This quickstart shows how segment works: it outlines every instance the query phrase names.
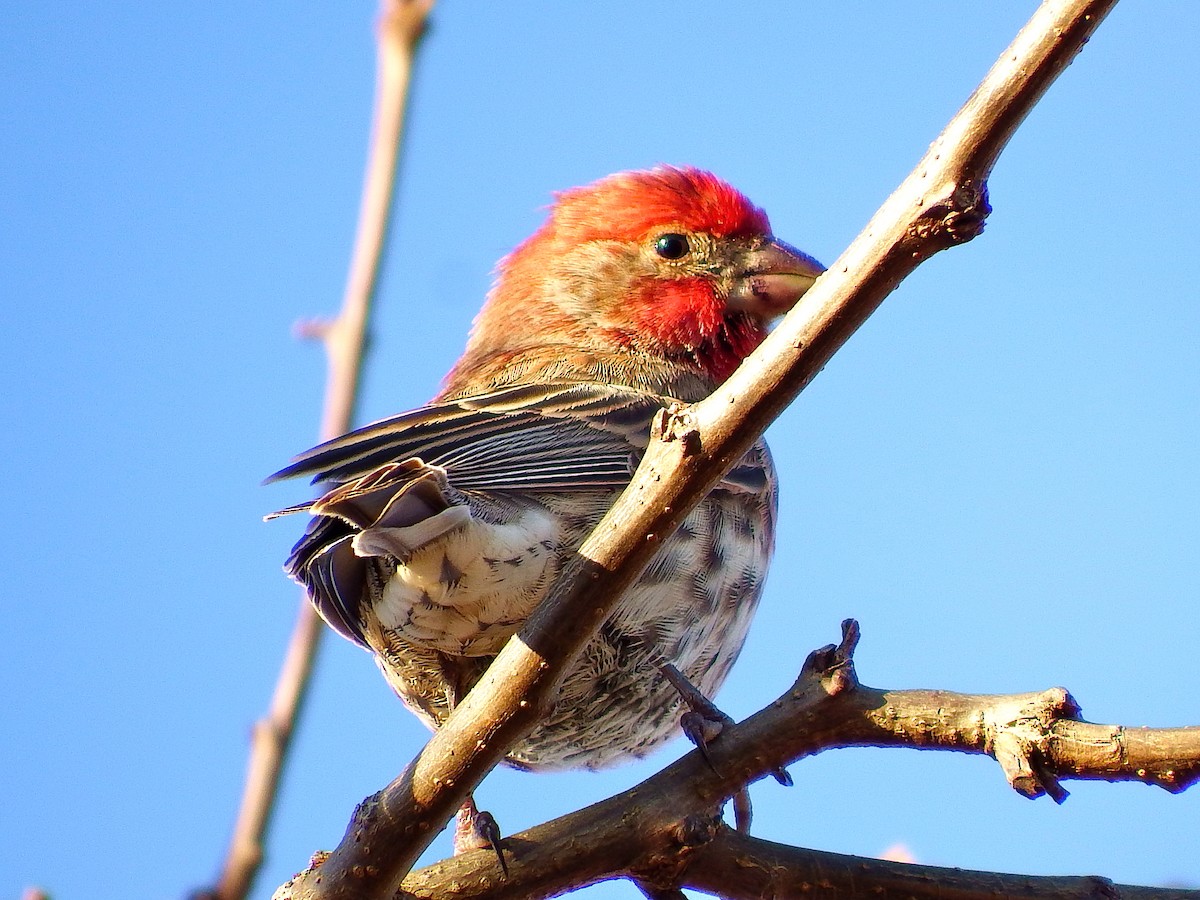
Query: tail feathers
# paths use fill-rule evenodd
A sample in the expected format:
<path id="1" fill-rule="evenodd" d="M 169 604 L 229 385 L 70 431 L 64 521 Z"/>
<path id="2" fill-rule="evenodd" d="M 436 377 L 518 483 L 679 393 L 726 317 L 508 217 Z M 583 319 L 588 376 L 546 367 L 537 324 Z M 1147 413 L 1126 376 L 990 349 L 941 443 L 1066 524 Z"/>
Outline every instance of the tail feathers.
<path id="1" fill-rule="evenodd" d="M 329 625 L 345 637 L 365 647 L 361 607 L 368 598 L 370 556 L 405 556 L 399 549 L 416 541 L 428 531 L 434 538 L 469 517 L 467 509 L 453 505 L 448 496 L 450 490 L 444 470 L 415 458 L 384 465 L 361 478 L 339 486 L 320 498 L 273 513 L 268 519 L 297 512 L 310 512 L 313 517 L 304 535 L 295 545 L 285 567 L 291 577 L 305 586 L 311 601 Z"/>

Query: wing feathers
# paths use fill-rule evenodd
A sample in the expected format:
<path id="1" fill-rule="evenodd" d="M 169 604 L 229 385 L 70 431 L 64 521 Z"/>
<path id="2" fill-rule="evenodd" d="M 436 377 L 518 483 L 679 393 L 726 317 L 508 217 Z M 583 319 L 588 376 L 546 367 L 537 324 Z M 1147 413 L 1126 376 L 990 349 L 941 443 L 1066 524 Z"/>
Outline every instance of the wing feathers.
<path id="1" fill-rule="evenodd" d="M 359 478 L 388 463 L 414 458 L 446 469 L 452 484 L 460 490 L 565 490 L 602 487 L 620 487 L 627 483 L 647 440 L 650 418 L 668 399 L 602 384 L 524 385 L 489 394 L 433 405 L 380 421 L 313 448 L 270 477 L 267 482 L 307 475 L 318 481 L 346 482 Z"/>

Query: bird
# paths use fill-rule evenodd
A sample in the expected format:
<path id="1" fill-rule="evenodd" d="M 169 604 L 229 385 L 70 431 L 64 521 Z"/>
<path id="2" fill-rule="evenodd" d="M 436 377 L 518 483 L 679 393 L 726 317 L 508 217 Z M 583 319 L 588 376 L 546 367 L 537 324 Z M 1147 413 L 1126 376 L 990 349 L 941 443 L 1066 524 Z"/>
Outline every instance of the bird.
<path id="1" fill-rule="evenodd" d="M 824 270 L 815 259 L 774 237 L 766 213 L 723 180 L 703 169 L 667 166 L 615 174 L 557 194 L 541 227 L 497 264 L 494 282 L 460 357 L 429 404 L 349 432 L 301 454 L 268 481 L 308 475 L 320 490 L 318 498 L 273 514 L 307 513 L 311 519 L 285 565 L 329 626 L 371 653 L 394 692 L 427 726 L 437 729 L 544 597 L 568 560 L 627 484 L 648 445 L 651 419 L 662 407 L 699 401 L 727 379 Z M 658 668 L 671 663 L 706 696 L 714 695 L 737 658 L 759 601 L 774 546 L 778 479 L 766 444 L 760 439 L 682 522 L 567 671 L 549 715 L 508 752 L 506 762 L 521 769 L 600 768 L 645 755 L 678 732 L 682 701 Z"/>

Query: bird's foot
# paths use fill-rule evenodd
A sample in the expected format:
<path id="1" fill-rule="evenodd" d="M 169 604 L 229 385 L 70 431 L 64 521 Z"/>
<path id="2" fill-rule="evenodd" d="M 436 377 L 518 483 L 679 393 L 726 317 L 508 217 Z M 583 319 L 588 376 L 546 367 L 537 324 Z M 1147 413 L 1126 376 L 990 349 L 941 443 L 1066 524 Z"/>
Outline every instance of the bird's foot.
<path id="1" fill-rule="evenodd" d="M 680 725 L 685 735 L 700 751 L 710 768 L 717 771 L 709 751 L 709 745 L 729 726 L 734 724 L 734 720 L 720 709 L 699 691 L 673 664 L 663 664 L 660 669 L 690 709 L 681 716 Z M 747 787 L 742 787 L 733 797 L 735 827 L 739 832 L 748 833 L 752 814 L 751 804 Z M 785 769 L 779 768 L 772 773 L 776 780 L 784 786 L 792 786 L 792 779 Z"/>
<path id="2" fill-rule="evenodd" d="M 501 834 L 497 822 L 490 812 L 478 810 L 473 798 L 469 795 L 456 814 L 455 828 L 453 842 L 455 855 L 472 850 L 492 848 L 496 854 L 505 877 L 509 872 L 500 842 Z"/>
<path id="3" fill-rule="evenodd" d="M 668 663 L 659 667 L 663 674 L 667 678 L 690 709 L 681 716 L 680 725 L 685 735 L 700 750 L 711 769 L 716 770 L 709 752 L 709 746 L 727 726 L 734 724 L 733 719 L 723 712 L 697 689 L 673 664 Z"/>

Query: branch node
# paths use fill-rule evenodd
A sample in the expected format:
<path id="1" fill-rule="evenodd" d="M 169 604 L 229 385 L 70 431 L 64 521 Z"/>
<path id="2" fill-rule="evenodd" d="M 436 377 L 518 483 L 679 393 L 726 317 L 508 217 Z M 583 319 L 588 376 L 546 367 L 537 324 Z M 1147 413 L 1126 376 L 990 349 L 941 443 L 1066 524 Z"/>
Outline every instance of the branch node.
<path id="1" fill-rule="evenodd" d="M 853 655 L 861 636 L 860 624 L 852 617 L 841 622 L 842 638 L 838 645 L 822 648 L 822 667 L 818 673 L 825 683 L 825 689 L 829 696 L 837 696 L 854 689 L 858 683 L 853 664 Z"/>
<path id="2" fill-rule="evenodd" d="M 838 652 L 847 662 L 851 661 L 854 653 L 861 638 L 861 626 L 855 618 L 847 618 L 841 622 L 842 640 L 838 648 Z"/>
<path id="3" fill-rule="evenodd" d="M 661 893 L 646 896 L 675 897 L 684 874 L 696 851 L 709 845 L 725 828 L 718 811 L 704 813 L 692 813 L 668 825 L 657 833 L 666 840 L 654 841 L 655 848 L 638 864 L 627 872 L 645 893 L 649 887 Z"/>
<path id="4" fill-rule="evenodd" d="M 386 38 L 399 48 L 411 53 L 428 29 L 428 17 L 432 9 L 434 0 L 385 0 L 379 22 L 380 36 Z"/>
<path id="5" fill-rule="evenodd" d="M 652 426 L 652 438 L 665 442 L 680 441 L 684 457 L 697 455 L 701 449 L 701 436 L 697 426 L 697 420 L 689 406 L 673 402 L 669 407 L 660 411 L 656 416 Z"/>
<path id="6" fill-rule="evenodd" d="M 1030 738 L 1019 732 L 1030 730 L 1028 725 L 1011 723 L 998 725 L 998 732 L 992 740 L 992 753 L 1011 787 L 1026 798 L 1035 799 L 1045 794 L 1060 805 L 1069 795 L 1056 776 L 1046 765 L 1039 744 L 1040 735 Z M 1048 691 L 1041 696 L 1052 693 Z"/>
<path id="7" fill-rule="evenodd" d="M 1067 689 L 1062 687 L 1054 687 L 1045 691 L 1042 695 L 1046 704 L 1046 708 L 1053 718 L 1070 718 L 1079 716 L 1082 712 L 1081 707 Z"/>
<path id="8" fill-rule="evenodd" d="M 336 320 L 324 317 L 301 319 L 294 324 L 292 331 L 295 338 L 299 340 L 327 342 L 336 325 Z"/>
<path id="9" fill-rule="evenodd" d="M 685 849 L 690 849 L 700 847 L 709 843 L 716 837 L 721 822 L 712 815 L 692 814 L 687 816 L 676 825 L 673 836 L 680 846 Z"/>
<path id="10" fill-rule="evenodd" d="M 909 240 L 925 243 L 930 242 L 948 247 L 966 243 L 983 232 L 986 219 L 992 210 L 989 201 L 986 181 L 980 182 L 968 179 L 957 184 L 944 202 L 935 203 L 923 212 L 907 229 L 906 236 Z"/>
<path id="11" fill-rule="evenodd" d="M 819 676 L 827 672 L 831 667 L 830 661 L 837 649 L 836 645 L 828 644 L 811 651 L 806 658 L 801 671 L 801 679 L 806 675 Z"/>

